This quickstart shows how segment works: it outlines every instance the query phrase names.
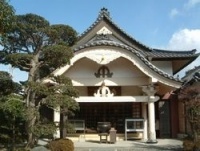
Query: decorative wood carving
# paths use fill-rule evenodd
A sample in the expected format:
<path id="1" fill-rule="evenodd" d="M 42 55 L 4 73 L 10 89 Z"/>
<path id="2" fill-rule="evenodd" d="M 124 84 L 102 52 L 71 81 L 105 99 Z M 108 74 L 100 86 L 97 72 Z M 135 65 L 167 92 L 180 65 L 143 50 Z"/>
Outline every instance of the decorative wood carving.
<path id="1" fill-rule="evenodd" d="M 94 73 L 94 75 L 98 78 L 102 77 L 105 78 L 106 77 L 111 78 L 113 74 L 114 73 L 111 73 L 108 67 L 104 65 L 102 66 L 98 69 L 97 73 Z"/>

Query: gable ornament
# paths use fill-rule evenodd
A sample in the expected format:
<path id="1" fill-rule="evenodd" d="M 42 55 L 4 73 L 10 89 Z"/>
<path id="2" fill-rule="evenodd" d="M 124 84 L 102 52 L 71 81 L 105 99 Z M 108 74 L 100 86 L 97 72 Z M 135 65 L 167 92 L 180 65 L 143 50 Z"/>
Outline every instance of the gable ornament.
<path id="1" fill-rule="evenodd" d="M 93 74 L 97 77 L 95 78 L 101 78 L 99 77 L 106 78 L 104 77 L 111 78 L 113 74 L 112 71 L 111 73 L 108 67 L 104 65 L 100 67 L 96 73 Z"/>

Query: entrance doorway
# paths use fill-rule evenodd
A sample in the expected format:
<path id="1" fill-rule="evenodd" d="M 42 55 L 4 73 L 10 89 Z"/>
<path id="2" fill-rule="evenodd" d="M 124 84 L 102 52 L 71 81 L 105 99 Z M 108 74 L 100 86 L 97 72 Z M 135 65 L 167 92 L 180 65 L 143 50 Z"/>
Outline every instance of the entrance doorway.
<path id="1" fill-rule="evenodd" d="M 160 114 L 159 112 L 160 118 L 160 137 L 163 138 L 170 138 L 171 136 L 170 121 L 170 102 L 168 101 L 159 101 L 159 110 Z"/>
<path id="2" fill-rule="evenodd" d="M 74 118 L 73 116 L 73 119 L 78 119 L 85 120 L 86 132 L 89 133 L 96 133 L 97 127 L 97 122 L 111 122 L 111 126 L 116 128 L 115 129 L 120 133 L 124 133 L 124 126 L 125 118 L 132 118 L 133 116 L 133 103 L 126 102 L 126 103 L 121 102 L 119 103 L 79 103 L 80 109 L 77 113 L 76 111 Z"/>

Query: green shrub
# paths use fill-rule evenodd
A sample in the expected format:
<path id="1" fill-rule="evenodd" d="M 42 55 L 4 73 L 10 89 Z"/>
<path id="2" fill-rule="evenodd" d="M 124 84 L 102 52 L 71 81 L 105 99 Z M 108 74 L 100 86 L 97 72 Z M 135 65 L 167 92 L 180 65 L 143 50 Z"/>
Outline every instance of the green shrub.
<path id="1" fill-rule="evenodd" d="M 48 146 L 48 148 L 52 151 L 74 151 L 74 146 L 73 142 L 69 139 L 57 139 L 52 141 L 51 141 Z"/>

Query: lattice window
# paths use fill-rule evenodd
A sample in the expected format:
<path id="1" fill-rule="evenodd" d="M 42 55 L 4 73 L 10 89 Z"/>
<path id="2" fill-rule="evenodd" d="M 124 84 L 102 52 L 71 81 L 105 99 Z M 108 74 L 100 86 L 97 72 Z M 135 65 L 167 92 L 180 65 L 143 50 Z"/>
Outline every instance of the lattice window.
<path id="1" fill-rule="evenodd" d="M 141 116 L 141 103 L 133 103 L 132 106 L 133 107 L 132 112 L 132 117 L 135 118 L 140 118 Z"/>

